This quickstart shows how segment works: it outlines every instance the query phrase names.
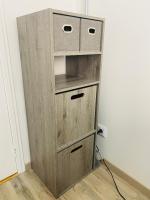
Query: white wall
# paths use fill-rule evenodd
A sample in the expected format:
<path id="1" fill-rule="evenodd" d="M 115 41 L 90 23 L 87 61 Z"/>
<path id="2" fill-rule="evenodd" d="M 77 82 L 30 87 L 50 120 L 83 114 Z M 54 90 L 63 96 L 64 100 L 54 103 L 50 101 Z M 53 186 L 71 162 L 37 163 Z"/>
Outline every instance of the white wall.
<path id="1" fill-rule="evenodd" d="M 9 128 L 11 129 L 11 133 L 12 137 L 11 139 L 13 144 L 13 150 L 15 150 L 16 158 L 17 169 L 19 173 L 23 172 L 24 170 L 24 161 L 22 153 L 22 147 L 20 137 L 19 125 L 17 115 L 16 103 L 15 98 L 15 94 L 13 84 L 13 77 L 11 71 L 11 67 L 9 51 L 7 36 L 6 31 L 5 20 L 3 10 L 2 0 L 0 0 L 0 62 L 1 60 L 0 67 L 1 75 L 3 78 L 3 83 L 2 87 L 4 87 L 5 93 L 5 98 L 6 96 L 5 102 L 1 103 L 0 106 L 5 108 L 5 103 L 7 103 L 8 115 L 10 126 L 11 127 L 5 127 L 6 129 Z M 0 134 L 1 133 L 5 132 L 1 126 L 0 130 Z M 0 94 L 0 99 L 1 97 L 1 92 Z M 3 135 L 2 133 L 1 137 L 3 137 Z M 0 123 L 3 123 L 1 120 Z M 5 138 L 1 139 L 3 140 Z M 10 139 L 9 137 L 8 140 Z"/>
<path id="2" fill-rule="evenodd" d="M 104 157 L 134 178 L 149 188 L 150 188 L 150 109 L 150 25 L 149 21 L 150 17 L 150 11 L 149 13 L 150 3 L 148 0 L 112 0 L 114 1 L 106 0 L 90 0 L 89 11 L 89 15 L 101 16 L 106 18 L 104 53 L 103 62 L 101 95 L 100 100 L 100 122 L 108 127 L 108 139 L 101 139 L 101 150 L 103 153 Z"/>
<path id="3" fill-rule="evenodd" d="M 27 128 L 25 111 L 24 100 L 23 89 L 22 80 L 21 69 L 19 53 L 18 40 L 17 34 L 16 17 L 19 16 L 36 11 L 47 8 L 51 8 L 69 11 L 83 13 L 85 9 L 84 0 L 54 0 L 21 0 L 12 0 L 14 1 L 7 0 L 3 0 L 3 7 L 5 15 L 5 19 L 7 30 L 7 34 L 9 46 L 10 55 L 11 59 L 12 72 L 13 74 L 15 91 L 18 114 L 21 134 L 22 138 L 22 142 L 24 153 L 24 159 L 25 163 L 31 162 L 30 161 L 30 157 L 28 139 Z"/>

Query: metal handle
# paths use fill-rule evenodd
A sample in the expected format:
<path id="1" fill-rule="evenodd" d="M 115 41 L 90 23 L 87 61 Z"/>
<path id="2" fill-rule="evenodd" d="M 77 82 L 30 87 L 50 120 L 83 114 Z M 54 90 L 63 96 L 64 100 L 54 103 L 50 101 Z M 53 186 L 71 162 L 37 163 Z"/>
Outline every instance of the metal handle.
<path id="1" fill-rule="evenodd" d="M 64 24 L 62 28 L 63 32 L 68 33 L 72 33 L 73 29 L 72 25 L 68 24 Z"/>
<path id="2" fill-rule="evenodd" d="M 77 147 L 70 152 L 72 153 L 82 148 L 84 146 L 82 145 L 81 145 Z"/>
<path id="3" fill-rule="evenodd" d="M 72 100 L 83 97 L 84 95 L 84 93 L 80 93 L 80 94 L 73 95 L 71 96 L 71 100 Z"/>
<path id="4" fill-rule="evenodd" d="M 91 35 L 95 35 L 96 31 L 97 30 L 93 27 L 89 27 L 91 28 L 88 28 L 88 33 Z"/>

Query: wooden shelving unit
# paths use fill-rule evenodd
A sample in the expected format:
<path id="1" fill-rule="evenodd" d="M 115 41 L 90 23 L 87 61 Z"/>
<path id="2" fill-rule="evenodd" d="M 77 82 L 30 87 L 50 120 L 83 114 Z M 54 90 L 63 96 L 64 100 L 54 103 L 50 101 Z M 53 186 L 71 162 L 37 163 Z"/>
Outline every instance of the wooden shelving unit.
<path id="1" fill-rule="evenodd" d="M 35 173 L 39 176 L 55 197 L 58 197 L 79 180 L 95 168 L 95 141 L 97 129 L 97 116 L 98 96 L 100 81 L 100 72 L 102 53 L 104 19 L 93 17 L 49 9 L 47 9 L 21 17 L 17 19 L 23 79 L 27 118 L 31 158 L 31 166 Z M 59 74 L 55 74 L 55 60 L 61 56 L 65 57 L 65 69 L 63 73 Z"/>

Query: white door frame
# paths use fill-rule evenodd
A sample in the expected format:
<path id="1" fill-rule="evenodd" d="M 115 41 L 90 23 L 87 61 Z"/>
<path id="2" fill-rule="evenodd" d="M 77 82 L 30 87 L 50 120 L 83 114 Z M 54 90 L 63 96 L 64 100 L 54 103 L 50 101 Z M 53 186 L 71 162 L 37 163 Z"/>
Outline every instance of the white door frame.
<path id="1" fill-rule="evenodd" d="M 5 17 L 4 13 L 2 0 L 0 0 L 0 57 L 2 65 L 2 70 L 1 68 L 3 78 L 4 80 L 4 87 L 5 91 L 8 110 L 12 136 L 14 148 L 16 153 L 16 162 L 18 174 L 25 171 L 25 165 L 24 161 L 22 145 L 21 138 L 21 132 L 19 124 L 17 109 L 15 93 L 14 89 L 14 84 L 12 74 L 11 61 L 8 43 L 7 35 L 6 30 Z"/>

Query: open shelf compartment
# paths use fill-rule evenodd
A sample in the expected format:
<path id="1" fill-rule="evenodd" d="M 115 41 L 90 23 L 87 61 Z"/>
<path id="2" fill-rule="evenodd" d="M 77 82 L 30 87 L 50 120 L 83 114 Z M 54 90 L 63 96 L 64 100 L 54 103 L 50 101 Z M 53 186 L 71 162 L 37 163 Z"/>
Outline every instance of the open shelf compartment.
<path id="1" fill-rule="evenodd" d="M 92 85 L 97 84 L 99 83 L 100 71 L 100 62 L 101 56 L 99 55 L 83 55 L 81 56 L 66 56 L 65 63 L 65 69 L 63 73 L 64 74 L 55 75 L 55 92 L 57 93 L 69 90 Z"/>

